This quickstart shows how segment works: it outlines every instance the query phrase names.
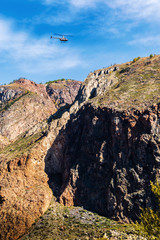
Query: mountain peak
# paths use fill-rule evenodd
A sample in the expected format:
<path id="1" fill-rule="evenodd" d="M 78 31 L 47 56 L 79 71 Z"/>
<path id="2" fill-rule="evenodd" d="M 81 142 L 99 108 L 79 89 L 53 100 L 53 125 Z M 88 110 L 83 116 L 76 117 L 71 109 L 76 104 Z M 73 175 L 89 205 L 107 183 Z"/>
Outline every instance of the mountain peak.
<path id="1" fill-rule="evenodd" d="M 34 81 L 24 78 L 20 78 L 14 82 L 17 83 L 25 85 L 30 85 L 28 84 L 33 85 L 37 86 L 37 85 Z"/>

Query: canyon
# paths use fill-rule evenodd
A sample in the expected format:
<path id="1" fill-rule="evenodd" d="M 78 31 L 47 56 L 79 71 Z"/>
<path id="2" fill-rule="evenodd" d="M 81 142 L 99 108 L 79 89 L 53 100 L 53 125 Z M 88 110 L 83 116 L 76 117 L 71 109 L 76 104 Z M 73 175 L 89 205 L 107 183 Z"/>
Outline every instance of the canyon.
<path id="1" fill-rule="evenodd" d="M 146 207 L 157 208 L 156 201 L 150 187 L 150 182 L 160 178 L 160 55 L 149 57 L 141 58 L 136 61 L 116 65 L 97 70 L 89 74 L 83 83 L 70 80 L 60 80 L 46 84 L 38 84 L 26 79 L 20 79 L 8 85 L 0 87 L 0 208 L 0 239 L 19 239 L 31 226 L 48 208 L 54 197 L 63 206 L 80 206 L 87 210 L 91 211 L 112 219 L 127 223 L 137 220 L 142 208 Z"/>

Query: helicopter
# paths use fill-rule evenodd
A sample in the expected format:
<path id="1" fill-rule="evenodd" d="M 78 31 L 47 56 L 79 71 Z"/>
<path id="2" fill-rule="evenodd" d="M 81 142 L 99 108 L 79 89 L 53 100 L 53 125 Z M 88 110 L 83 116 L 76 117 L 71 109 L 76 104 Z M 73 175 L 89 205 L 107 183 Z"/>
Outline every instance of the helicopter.
<path id="1" fill-rule="evenodd" d="M 56 36 L 52 36 L 52 34 L 50 38 L 53 39 L 58 39 L 62 42 L 66 42 L 69 40 L 65 37 L 72 37 L 72 35 L 56 34 L 57 33 L 53 34 Z M 57 37 L 58 36 L 60 37 Z"/>

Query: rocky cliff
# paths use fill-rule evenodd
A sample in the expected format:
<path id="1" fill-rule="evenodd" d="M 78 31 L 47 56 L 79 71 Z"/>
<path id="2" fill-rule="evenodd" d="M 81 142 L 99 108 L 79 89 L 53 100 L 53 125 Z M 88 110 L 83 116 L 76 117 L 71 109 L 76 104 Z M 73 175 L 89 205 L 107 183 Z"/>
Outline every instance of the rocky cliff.
<path id="1" fill-rule="evenodd" d="M 46 88 L 48 94 L 51 98 L 55 104 L 57 108 L 59 108 L 66 105 L 67 104 L 71 104 L 74 102 L 75 98 L 76 97 L 80 87 L 81 83 L 81 82 L 70 80 L 65 81 L 65 80 L 61 79 L 63 80 L 59 80 L 49 83 Z"/>
<path id="2" fill-rule="evenodd" d="M 52 196 L 52 192 L 48 185 L 48 177 L 44 170 L 45 168 L 45 157 L 55 138 L 59 133 L 59 131 L 66 122 L 70 114 L 65 114 L 61 120 L 48 121 L 49 116 L 57 111 L 57 107 L 46 90 L 47 85 L 38 85 L 31 81 L 24 79 L 20 79 L 12 84 L 1 87 L 0 134 L 0 201 L 0 239 L 16 239 L 24 233 L 35 221 L 39 217 L 45 212 L 50 203 Z M 62 91 L 65 92 L 65 86 Z M 76 85 L 79 86 L 79 81 Z"/>
<path id="3" fill-rule="evenodd" d="M 66 136 L 66 143 L 63 150 L 63 157 L 61 165 L 62 184 L 61 189 L 60 202 L 67 206 L 75 205 L 82 206 L 86 209 L 93 211 L 105 216 L 115 218 L 119 220 L 135 220 L 140 213 L 140 207 L 153 207 L 155 203 L 150 188 L 150 180 L 155 181 L 155 178 L 160 176 L 160 150 L 159 152 L 160 141 L 159 137 L 160 133 L 159 118 L 160 120 L 160 104 L 141 112 L 133 110 L 127 111 L 115 111 L 106 107 L 95 108 L 90 104 L 85 104 L 68 123 L 65 131 L 61 134 Z"/>
<path id="4" fill-rule="evenodd" d="M 60 81 L 50 84 L 37 84 L 32 81 L 25 79 L 20 79 L 12 83 L 12 84 L 0 87 L 0 135 L 11 141 L 15 140 L 18 136 L 37 124 L 47 118 L 52 114 L 56 112 L 60 105 L 56 103 L 60 98 L 60 102 L 66 104 L 71 104 L 74 100 L 80 86 L 80 82 L 76 81 L 64 80 L 62 85 Z M 71 95 L 67 95 L 69 91 Z M 53 99 L 58 99 L 56 101 Z"/>

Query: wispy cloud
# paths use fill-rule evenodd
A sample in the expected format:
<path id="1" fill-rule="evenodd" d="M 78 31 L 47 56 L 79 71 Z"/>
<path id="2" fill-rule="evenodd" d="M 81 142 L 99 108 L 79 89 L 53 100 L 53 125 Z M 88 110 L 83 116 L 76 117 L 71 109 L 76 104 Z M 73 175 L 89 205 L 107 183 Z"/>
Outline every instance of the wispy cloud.
<path id="1" fill-rule="evenodd" d="M 160 1 L 158 0 L 129 0 L 131 1 L 125 0 L 115 0 L 111 1 L 107 1 L 107 5 L 113 9 L 117 9 L 121 11 L 124 15 L 122 15 L 126 18 L 139 19 L 144 19 L 148 21 L 152 21 L 159 20 L 160 18 L 159 9 L 160 11 Z"/>
<path id="2" fill-rule="evenodd" d="M 128 38 L 126 41 L 124 37 L 132 38 L 132 31 L 136 31 L 143 35 L 150 30 L 153 32 L 153 28 L 157 27 L 158 29 L 160 26 L 160 16 L 159 12 L 160 8 L 160 0 L 111 0 L 113 1 L 107 0 L 60 0 L 62 1 L 54 0 L 39 0 L 48 7 L 49 11 L 40 16 L 37 17 L 34 22 L 38 24 L 45 23 L 54 26 L 61 26 L 64 24 L 70 24 L 80 26 L 81 22 L 84 25 L 86 23 L 84 28 L 79 27 L 81 36 L 86 34 L 99 36 L 105 39 L 112 38 L 112 39 L 123 38 L 127 44 Z M 58 11 L 54 12 L 56 8 Z M 130 37 L 128 34 L 130 31 Z"/>
<path id="3" fill-rule="evenodd" d="M 60 5 L 71 6 L 77 9 L 85 10 L 83 9 L 86 8 L 93 8 L 95 7 L 100 9 L 101 5 L 108 7 L 114 10 L 119 11 L 119 14 L 124 14 L 120 16 L 122 17 L 131 19 L 144 19 L 148 21 L 159 20 L 160 20 L 160 16 L 159 12 L 160 8 L 160 1 L 158 0 L 129 0 L 131 1 L 125 0 L 111 0 L 113 1 L 107 0 L 77 0 L 64 0 L 60 1 L 54 0 L 43 0 L 43 3 L 47 5 L 51 5 L 56 4 Z M 106 10 L 108 9 L 104 9 L 104 11 Z"/>
<path id="4" fill-rule="evenodd" d="M 144 36 L 143 37 L 139 35 L 140 36 L 135 36 L 134 39 L 128 42 L 129 45 L 138 45 L 140 44 L 144 46 L 160 46 L 160 35 L 152 36 L 154 35 Z"/>
<path id="5" fill-rule="evenodd" d="M 71 49 L 65 45 L 61 44 L 61 46 L 58 42 L 54 42 L 47 37 L 39 38 L 40 39 L 33 37 L 30 33 L 19 31 L 13 31 L 14 26 L 13 22 L 2 19 L 0 19 L 0 49 L 1 57 L 8 63 L 12 62 L 16 69 L 23 69 L 24 73 L 26 72 L 34 73 L 38 73 L 38 74 L 47 70 L 47 74 L 54 72 L 60 69 L 69 69 L 77 66 L 81 64 L 80 55 L 76 49 Z"/>
<path id="6" fill-rule="evenodd" d="M 42 0 L 43 3 L 47 5 L 53 5 L 57 4 L 61 5 L 63 4 L 67 5 L 68 4 L 78 7 L 78 8 L 91 7 L 95 6 L 96 3 L 100 2 L 104 2 L 104 0 L 79 0 L 78 1 L 74 0 L 64 0 L 60 1 L 56 0 Z"/>

